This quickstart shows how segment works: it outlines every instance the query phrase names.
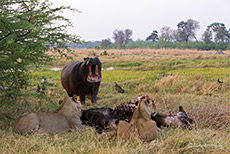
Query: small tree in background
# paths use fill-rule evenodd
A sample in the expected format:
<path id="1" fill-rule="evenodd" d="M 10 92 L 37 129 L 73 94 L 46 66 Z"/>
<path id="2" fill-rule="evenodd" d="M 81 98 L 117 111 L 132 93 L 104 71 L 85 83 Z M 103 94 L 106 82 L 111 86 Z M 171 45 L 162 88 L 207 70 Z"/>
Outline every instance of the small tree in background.
<path id="1" fill-rule="evenodd" d="M 216 22 L 211 24 L 207 27 L 206 32 L 208 31 L 212 34 L 209 35 L 212 35 L 213 33 L 214 37 L 214 41 L 218 43 L 226 43 L 230 42 L 230 30 L 229 32 L 225 26 L 226 25 L 222 23 L 218 23 Z"/>
<path id="2" fill-rule="evenodd" d="M 206 43 L 211 43 L 212 41 L 212 32 L 211 31 L 207 29 L 203 34 L 202 37 L 202 41 Z"/>
<path id="3" fill-rule="evenodd" d="M 146 41 L 150 41 L 149 40 L 154 43 L 158 43 L 157 42 L 159 38 L 158 37 L 158 33 L 155 29 L 146 39 Z"/>
<path id="4" fill-rule="evenodd" d="M 99 48 L 105 49 L 109 48 L 109 47 L 112 43 L 110 39 L 108 38 L 109 39 L 105 39 L 101 41 L 99 45 L 101 47 Z"/>
<path id="5" fill-rule="evenodd" d="M 69 58 L 66 53 L 56 47 L 61 47 L 71 52 L 67 47 L 67 43 L 80 43 L 79 37 L 74 35 L 67 34 L 65 30 L 68 26 L 72 26 L 71 21 L 60 14 L 62 11 L 67 10 L 77 11 L 77 10 L 64 6 L 53 8 L 52 7 L 48 0 L 41 1 L 39 0 L 1 0 L 0 5 L 0 53 L 0 89 L 1 97 L 7 96 L 7 98 L 15 99 L 17 95 L 22 95 L 22 89 L 26 89 L 29 85 L 30 74 L 29 67 L 39 65 L 53 60 L 57 55 Z M 57 54 L 51 54 L 53 53 L 59 53 Z"/>
<path id="6" fill-rule="evenodd" d="M 200 28 L 199 23 L 199 22 L 192 19 L 188 19 L 186 22 L 182 21 L 177 24 L 178 29 L 175 32 L 174 30 L 174 35 L 177 42 L 186 42 L 186 43 L 191 40 L 194 39 L 197 41 L 198 41 L 195 35 L 196 35 L 196 30 Z"/>
<path id="7" fill-rule="evenodd" d="M 132 30 L 128 29 L 124 30 L 125 31 L 121 30 L 117 30 L 116 28 L 113 33 L 114 37 L 113 37 L 116 43 L 118 43 L 120 47 L 121 48 L 125 47 L 125 46 L 131 38 L 132 34 L 133 34 Z"/>
<path id="8" fill-rule="evenodd" d="M 132 30 L 128 29 L 125 29 L 124 32 L 125 36 L 124 34 L 125 38 L 124 41 L 125 45 L 128 43 L 131 38 L 132 34 L 133 34 Z"/>
<path id="9" fill-rule="evenodd" d="M 167 27 L 163 27 L 160 31 L 161 31 L 161 34 L 159 38 L 159 42 L 172 42 L 173 40 L 173 31 L 170 27 L 166 26 Z"/>

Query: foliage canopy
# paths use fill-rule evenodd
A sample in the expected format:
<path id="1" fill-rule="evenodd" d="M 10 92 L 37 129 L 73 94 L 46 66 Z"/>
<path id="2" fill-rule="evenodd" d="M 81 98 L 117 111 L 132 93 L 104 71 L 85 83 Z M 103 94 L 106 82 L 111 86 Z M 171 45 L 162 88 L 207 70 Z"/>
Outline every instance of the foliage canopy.
<path id="1" fill-rule="evenodd" d="M 21 90 L 27 88 L 29 84 L 29 80 L 30 76 L 29 69 L 30 66 L 36 66 L 50 61 L 54 59 L 58 56 L 63 56 L 68 58 L 66 52 L 72 52 L 67 48 L 67 43 L 80 43 L 80 39 L 79 36 L 67 34 L 65 30 L 67 27 L 72 26 L 71 21 L 60 14 L 65 10 L 78 11 L 70 7 L 66 7 L 64 6 L 53 8 L 51 3 L 47 0 L 39 1 L 41 0 L 2 0 L 0 3 L 0 74 L 0 88 L 1 96 L 7 95 L 13 97 L 16 93 L 21 95 Z M 68 50 L 61 50 L 57 47 L 61 47 Z"/>

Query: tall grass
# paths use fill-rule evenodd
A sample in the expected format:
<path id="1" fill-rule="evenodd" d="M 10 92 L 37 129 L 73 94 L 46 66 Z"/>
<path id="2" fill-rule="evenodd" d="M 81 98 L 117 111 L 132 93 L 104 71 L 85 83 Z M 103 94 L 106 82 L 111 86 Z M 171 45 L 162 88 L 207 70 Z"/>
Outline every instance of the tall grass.
<path id="1" fill-rule="evenodd" d="M 41 134 L 37 134 L 25 136 L 20 136 L 9 131 L 7 132 L 0 131 L 0 134 L 2 137 L 0 141 L 0 149 L 2 154 L 9 153 L 23 153 L 27 154 L 36 153 L 82 153 L 89 154 L 87 153 L 104 154 L 116 154 L 118 153 L 123 154 L 132 153 L 136 154 L 141 153 L 206 153 L 228 153 L 230 149 L 228 140 L 230 136 L 229 133 L 217 132 L 209 129 L 195 130 L 190 130 L 174 129 L 166 128 L 158 131 L 158 139 L 149 143 L 143 143 L 137 138 L 131 141 L 124 141 L 119 139 L 109 140 L 104 140 L 90 128 L 87 128 L 79 132 L 59 133 L 53 135 Z"/>
<path id="2" fill-rule="evenodd" d="M 178 112 L 178 106 L 182 105 L 187 112 L 188 115 L 194 119 L 197 125 L 197 130 L 189 130 L 177 128 L 166 128 L 158 130 L 158 136 L 157 140 L 149 143 L 142 143 L 138 138 L 131 141 L 124 141 L 119 139 L 109 140 L 104 139 L 91 128 L 87 127 L 80 131 L 76 132 L 64 132 L 51 135 L 49 134 L 38 134 L 22 136 L 12 132 L 11 127 L 13 122 L 16 117 L 25 112 L 48 111 L 54 111 L 58 106 L 58 101 L 66 96 L 66 94 L 60 83 L 60 75 L 61 71 L 53 71 L 49 69 L 52 67 L 62 67 L 71 62 L 62 59 L 40 68 L 33 68 L 30 91 L 35 91 L 42 77 L 46 77 L 51 86 L 48 86 L 45 95 L 53 100 L 54 104 L 42 99 L 36 99 L 32 97 L 29 99 L 22 98 L 11 104 L 1 104 L 0 119 L 0 149 L 1 153 L 83 153 L 109 154 L 143 153 L 230 153 L 230 105 L 230 73 L 229 51 L 225 51 L 225 55 L 216 55 L 214 51 L 181 50 L 175 49 L 148 49 L 116 50 L 107 50 L 108 55 L 104 55 L 99 57 L 102 62 L 102 68 L 114 67 L 114 70 L 102 70 L 102 80 L 98 95 L 98 105 L 93 105 L 87 97 L 86 101 L 87 105 L 81 106 L 85 109 L 96 107 L 108 107 L 113 108 L 117 105 L 140 95 L 146 94 L 154 98 L 157 105 L 157 111 L 165 113 L 174 113 Z M 81 60 L 89 54 L 89 50 L 76 50 L 77 55 L 73 60 Z M 114 81 L 118 82 L 124 89 L 125 93 L 117 93 L 114 88 Z M 90 52 L 99 55 L 104 51 L 95 50 Z M 224 83 L 217 83 L 218 77 Z"/>

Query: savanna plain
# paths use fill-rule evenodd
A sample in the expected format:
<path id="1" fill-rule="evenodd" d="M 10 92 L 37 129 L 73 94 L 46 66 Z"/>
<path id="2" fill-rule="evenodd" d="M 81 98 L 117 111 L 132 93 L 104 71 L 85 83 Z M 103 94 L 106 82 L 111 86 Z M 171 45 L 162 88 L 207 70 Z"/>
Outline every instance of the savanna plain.
<path id="1" fill-rule="evenodd" d="M 19 153 L 27 154 L 36 153 L 62 153 L 107 154 L 163 153 L 230 153 L 230 51 L 223 51 L 225 54 L 218 54 L 214 51 L 183 50 L 177 49 L 116 49 L 99 50 L 93 49 L 73 49 L 75 56 L 72 57 L 74 61 L 83 60 L 84 57 L 91 57 L 98 56 L 102 63 L 102 79 L 98 95 L 98 105 L 91 104 L 89 97 L 86 100 L 86 105 L 82 105 L 83 109 L 99 107 L 108 107 L 113 108 L 122 103 L 144 94 L 148 95 L 154 99 L 157 106 L 157 111 L 163 113 L 177 113 L 179 105 L 183 106 L 189 116 L 195 120 L 197 128 L 192 130 L 172 127 L 159 129 L 157 140 L 143 144 L 138 138 L 130 141 L 124 141 L 120 139 L 107 140 L 100 137 L 93 128 L 88 127 L 76 132 L 65 132 L 53 134 L 47 134 L 19 135 L 12 132 L 11 127 L 14 120 L 23 113 L 42 111 L 53 112 L 58 106 L 58 101 L 64 98 L 66 94 L 61 84 L 60 79 L 61 69 L 71 61 L 64 58 L 58 59 L 49 64 L 44 65 L 38 68 L 31 66 L 31 87 L 31 91 L 36 90 L 42 79 L 46 78 L 48 84 L 45 85 L 44 93 L 47 97 L 51 98 L 53 102 L 43 99 L 20 99 L 17 104 L 6 105 L 2 105 L 0 113 L 0 153 L 4 154 Z M 117 93 L 114 88 L 115 81 L 124 88 L 125 93 Z M 217 83 L 217 78 L 221 81 Z M 52 70 L 56 67 L 56 71 Z"/>

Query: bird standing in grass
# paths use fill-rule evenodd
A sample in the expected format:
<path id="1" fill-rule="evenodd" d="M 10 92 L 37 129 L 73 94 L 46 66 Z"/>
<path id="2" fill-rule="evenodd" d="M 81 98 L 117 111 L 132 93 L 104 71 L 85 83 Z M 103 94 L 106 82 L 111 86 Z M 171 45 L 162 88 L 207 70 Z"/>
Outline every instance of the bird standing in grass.
<path id="1" fill-rule="evenodd" d="M 120 86 L 115 82 L 114 81 L 115 85 L 115 90 L 120 93 L 124 93 L 124 91 L 121 86 Z"/>
<path id="2" fill-rule="evenodd" d="M 223 81 L 220 81 L 218 77 L 217 82 L 219 83 L 223 83 Z"/>

